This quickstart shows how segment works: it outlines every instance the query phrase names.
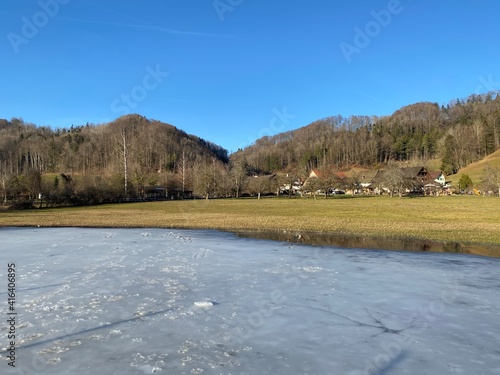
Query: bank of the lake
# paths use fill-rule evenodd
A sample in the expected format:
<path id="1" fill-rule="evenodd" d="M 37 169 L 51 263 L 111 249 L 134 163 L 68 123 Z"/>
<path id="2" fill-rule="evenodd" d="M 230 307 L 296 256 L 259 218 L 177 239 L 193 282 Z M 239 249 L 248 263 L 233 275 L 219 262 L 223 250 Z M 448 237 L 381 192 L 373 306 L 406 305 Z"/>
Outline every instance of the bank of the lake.
<path id="1" fill-rule="evenodd" d="M 411 250 L 415 247 L 431 251 L 453 250 L 491 256 L 500 256 L 500 199 L 495 197 L 460 196 L 407 198 L 373 197 L 346 197 L 324 198 L 286 198 L 195 200 L 152 202 L 95 206 L 14 211 L 1 211 L 0 216 L 0 226 L 83 227 L 150 227 L 208 229 L 253 233 L 292 233 L 292 237 L 304 233 L 312 233 L 332 239 L 338 238 L 343 239 L 350 238 L 362 240 L 353 242 L 353 247 L 374 247 L 374 240 L 396 244 L 397 248 Z M 395 246 L 383 245 L 389 249 Z"/>

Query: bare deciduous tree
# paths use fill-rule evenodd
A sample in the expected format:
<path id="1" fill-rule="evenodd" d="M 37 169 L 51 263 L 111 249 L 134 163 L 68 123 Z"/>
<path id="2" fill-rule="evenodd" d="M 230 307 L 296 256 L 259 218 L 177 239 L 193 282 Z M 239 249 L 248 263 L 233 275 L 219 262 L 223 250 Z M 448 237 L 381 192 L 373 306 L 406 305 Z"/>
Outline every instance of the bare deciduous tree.
<path id="1" fill-rule="evenodd" d="M 243 190 L 246 188 L 247 180 L 248 168 L 246 160 L 243 158 L 234 157 L 231 161 L 231 175 L 235 192 L 236 199 L 238 198 Z"/>
<path id="2" fill-rule="evenodd" d="M 411 179 L 407 177 L 401 167 L 396 163 L 391 162 L 388 166 L 384 171 L 382 179 L 382 183 L 383 187 L 387 188 L 392 198 L 395 191 L 401 198 L 405 190 L 411 188 L 412 184 Z"/>
<path id="3" fill-rule="evenodd" d="M 487 188 L 497 192 L 497 193 L 500 198 L 500 167 L 496 166 L 497 167 L 490 166 L 486 168 L 485 174 L 485 178 L 484 178 Z"/>

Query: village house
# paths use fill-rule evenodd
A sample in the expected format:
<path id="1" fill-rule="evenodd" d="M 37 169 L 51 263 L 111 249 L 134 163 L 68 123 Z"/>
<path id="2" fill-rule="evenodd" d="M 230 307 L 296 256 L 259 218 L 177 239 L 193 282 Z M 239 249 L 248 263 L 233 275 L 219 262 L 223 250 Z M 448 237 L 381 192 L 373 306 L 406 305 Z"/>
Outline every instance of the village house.
<path id="1" fill-rule="evenodd" d="M 320 178 L 321 174 L 322 175 L 320 171 L 316 169 L 312 169 L 309 174 L 308 178 Z"/>
<path id="2" fill-rule="evenodd" d="M 302 194 L 303 192 L 304 181 L 303 180 L 299 178 L 295 178 L 290 185 L 290 181 L 292 176 L 287 173 L 283 173 L 280 177 L 281 182 L 282 181 L 287 181 L 279 187 L 279 194 L 290 195 L 288 194 L 294 195 L 298 194 Z"/>
<path id="3" fill-rule="evenodd" d="M 407 167 L 399 169 L 399 174 L 406 183 L 405 193 L 419 193 L 423 192 L 425 187 L 431 180 L 428 172 L 426 168 L 422 166 L 415 167 Z M 368 180 L 364 182 L 368 186 L 366 190 L 371 193 L 379 194 L 383 192 L 389 193 L 389 189 L 387 186 L 387 180 L 392 178 L 387 175 L 388 170 L 384 169 L 385 170 L 378 170 L 372 179 L 370 185 L 368 185 Z"/>
<path id="4" fill-rule="evenodd" d="M 441 171 L 433 171 L 428 173 L 433 182 L 437 184 L 442 187 L 444 187 L 450 183 L 452 182 L 450 181 L 446 181 L 446 175 Z"/>
<path id="5" fill-rule="evenodd" d="M 446 175 L 441 171 L 433 171 L 429 173 L 429 183 L 425 185 L 425 195 L 440 195 L 441 193 L 445 193 L 450 186 L 451 181 L 446 181 Z"/>
<path id="6" fill-rule="evenodd" d="M 430 172 L 423 166 L 418 166 L 414 167 L 409 167 L 399 168 L 399 176 L 406 180 L 404 191 L 406 193 L 434 193 L 439 190 L 448 186 L 449 181 L 446 181 L 446 177 L 442 171 Z M 379 194 L 383 192 L 388 193 L 387 182 L 388 177 L 386 168 L 379 170 L 365 170 L 358 172 L 358 189 L 351 192 L 361 192 L 365 194 Z M 312 179 L 318 179 L 323 178 L 323 172 L 317 169 L 312 169 L 307 180 L 304 184 L 304 190 L 308 191 L 309 186 L 318 186 L 308 183 Z M 348 178 L 345 172 L 331 172 L 332 180 L 338 182 Z M 336 189 L 335 182 L 332 182 L 331 190 Z"/>
<path id="7" fill-rule="evenodd" d="M 347 179 L 347 175 L 343 172 L 339 171 L 330 171 L 328 177 L 331 181 L 331 185 L 328 189 L 329 193 L 336 192 L 340 191 L 340 186 L 336 186 L 341 182 Z M 325 178 L 324 173 L 317 169 L 312 169 L 310 172 L 308 177 L 303 185 L 305 193 L 311 193 L 311 186 L 317 186 L 317 184 L 312 184 L 313 180 L 321 179 Z M 320 192 L 320 189 L 315 191 Z"/>
<path id="8" fill-rule="evenodd" d="M 317 169 L 312 169 L 309 175 L 309 178 L 323 178 L 323 173 Z M 337 178 L 341 180 L 347 178 L 346 174 L 344 172 L 336 171 L 337 172 L 332 172 L 332 175 Z"/>
<path id="9" fill-rule="evenodd" d="M 421 188 L 431 181 L 430 176 L 426 168 L 422 166 L 415 167 L 401 168 L 402 173 L 405 178 L 410 179 L 413 183 L 416 188 Z"/>
<path id="10" fill-rule="evenodd" d="M 359 181 L 360 189 L 362 193 L 372 193 L 374 188 L 373 183 L 373 181 L 378 171 L 376 170 L 368 170 L 360 172 L 359 179 Z"/>

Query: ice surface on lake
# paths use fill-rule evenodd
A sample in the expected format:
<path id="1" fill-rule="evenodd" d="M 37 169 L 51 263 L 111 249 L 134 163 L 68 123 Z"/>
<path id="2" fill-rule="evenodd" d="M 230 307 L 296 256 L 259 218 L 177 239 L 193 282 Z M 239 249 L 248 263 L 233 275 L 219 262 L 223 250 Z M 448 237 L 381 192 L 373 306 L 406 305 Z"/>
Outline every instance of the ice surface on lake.
<path id="1" fill-rule="evenodd" d="M 313 247 L 261 240 L 245 239 L 221 232 L 156 229 L 85 229 L 5 228 L 0 230 L 0 313 L 0 374 L 7 374 L 336 374 L 500 374 L 500 297 L 499 260 L 452 254 L 394 252 Z M 7 264 L 12 262 L 17 265 L 17 356 L 15 370 L 7 365 Z"/>

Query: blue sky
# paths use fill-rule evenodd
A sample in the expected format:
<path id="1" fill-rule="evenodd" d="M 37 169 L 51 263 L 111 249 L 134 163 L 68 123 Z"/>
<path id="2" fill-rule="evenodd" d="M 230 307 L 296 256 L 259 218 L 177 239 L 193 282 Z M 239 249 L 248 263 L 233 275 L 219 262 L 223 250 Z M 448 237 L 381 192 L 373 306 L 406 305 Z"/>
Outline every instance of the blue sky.
<path id="1" fill-rule="evenodd" d="M 432 101 L 441 104 L 476 93 L 500 89 L 500 29 L 498 22 L 500 3 L 496 0 L 471 1 L 385 0 L 334 1 L 330 0 L 293 1 L 287 0 L 39 0 L 2 0 L 0 11 L 0 118 L 22 117 L 26 122 L 57 127 L 110 121 L 126 113 L 136 113 L 166 122 L 218 144 L 232 151 L 249 144 L 259 137 L 297 128 L 324 117 L 334 115 L 388 115 L 402 106 L 421 101 Z"/>

